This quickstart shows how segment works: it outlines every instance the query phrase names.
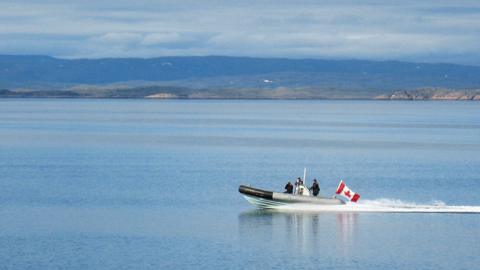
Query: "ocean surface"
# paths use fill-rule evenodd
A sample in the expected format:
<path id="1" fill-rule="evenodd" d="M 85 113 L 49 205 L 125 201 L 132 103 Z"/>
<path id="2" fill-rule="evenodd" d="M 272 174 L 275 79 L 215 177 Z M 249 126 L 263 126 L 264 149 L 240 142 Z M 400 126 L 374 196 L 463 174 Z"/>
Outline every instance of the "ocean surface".
<path id="1" fill-rule="evenodd" d="M 480 264 L 480 127 L 480 102 L 332 101 L 87 100 L 65 99 L 0 99 L 0 269 L 307 269 L 477 269 Z M 309 207 L 279 211 L 255 210 L 238 192 L 238 185 L 243 184 L 281 192 L 286 182 L 302 175 L 306 166 L 308 183 L 314 177 L 319 180 L 322 194 L 332 196 L 341 178 L 353 190 L 361 195 L 358 207 L 369 211 L 325 211 Z M 460 209 L 464 213 L 451 213 Z"/>

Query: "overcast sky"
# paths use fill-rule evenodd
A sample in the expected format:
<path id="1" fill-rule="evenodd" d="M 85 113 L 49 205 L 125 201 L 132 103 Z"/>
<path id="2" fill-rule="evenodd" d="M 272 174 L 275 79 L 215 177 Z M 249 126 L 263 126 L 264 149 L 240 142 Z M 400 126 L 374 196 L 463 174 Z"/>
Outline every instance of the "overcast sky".
<path id="1" fill-rule="evenodd" d="M 428 62 L 447 62 L 480 65 L 480 1 L 443 1 L 439 0 L 411 1 L 311 1 L 307 0 L 235 1 L 199 1 L 107 0 L 85 1 L 50 0 L 10 1 L 0 0 L 0 54 L 39 54 L 67 58 L 132 57 L 150 57 L 180 55 L 222 55 L 299 58 L 346 58 L 384 60 L 389 59 Z"/>

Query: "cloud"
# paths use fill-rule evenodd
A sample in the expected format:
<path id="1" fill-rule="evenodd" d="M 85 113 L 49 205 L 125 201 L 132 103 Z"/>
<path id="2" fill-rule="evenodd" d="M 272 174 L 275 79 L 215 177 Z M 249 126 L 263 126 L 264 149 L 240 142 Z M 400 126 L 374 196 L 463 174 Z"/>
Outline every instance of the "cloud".
<path id="1" fill-rule="evenodd" d="M 178 33 L 167 32 L 165 33 L 152 33 L 148 34 L 143 38 L 142 43 L 144 45 L 155 45 L 173 43 L 178 42 L 183 40 L 181 35 Z"/>
<path id="2" fill-rule="evenodd" d="M 103 42 L 111 44 L 123 44 L 127 45 L 128 44 L 137 43 L 143 39 L 143 35 L 138 33 L 122 32 L 109 32 L 97 38 L 98 42 Z"/>
<path id="3" fill-rule="evenodd" d="M 444 1 L 438 0 L 416 1 L 318 1 L 305 0 L 293 1 L 280 0 L 274 1 L 240 1 L 219 3 L 215 1 L 157 1 L 149 0 L 129 1 L 125 0 L 69 1 L 48 0 L 40 2 L 29 0 L 15 3 L 0 3 L 0 53 L 46 54 L 59 57 L 150 57 L 170 55 L 228 55 L 272 57 L 284 57 L 396 59 L 400 60 L 463 63 L 480 65 L 480 29 L 480 3 L 473 1 Z"/>

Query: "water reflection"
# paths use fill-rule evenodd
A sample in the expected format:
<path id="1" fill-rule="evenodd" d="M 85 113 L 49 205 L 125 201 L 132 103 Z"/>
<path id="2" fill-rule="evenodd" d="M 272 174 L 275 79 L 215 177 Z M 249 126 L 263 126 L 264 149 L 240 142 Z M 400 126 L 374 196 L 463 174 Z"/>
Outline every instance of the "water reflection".
<path id="1" fill-rule="evenodd" d="M 246 242 L 255 242 L 270 243 L 274 245 L 290 246 L 295 254 L 303 255 L 313 253 L 325 254 L 332 250 L 337 250 L 347 255 L 355 240 L 355 233 L 357 230 L 357 221 L 358 217 L 356 213 L 298 213 L 282 212 L 267 210 L 252 210 L 241 213 L 238 217 L 240 238 Z"/>
<path id="2" fill-rule="evenodd" d="M 358 213 L 336 213 L 336 217 L 337 241 L 340 241 L 340 245 L 343 247 L 342 250 L 344 253 L 344 255 L 348 255 L 348 251 L 349 251 L 351 246 L 353 245 L 355 240 L 355 236 L 357 232 L 357 223 Z"/>

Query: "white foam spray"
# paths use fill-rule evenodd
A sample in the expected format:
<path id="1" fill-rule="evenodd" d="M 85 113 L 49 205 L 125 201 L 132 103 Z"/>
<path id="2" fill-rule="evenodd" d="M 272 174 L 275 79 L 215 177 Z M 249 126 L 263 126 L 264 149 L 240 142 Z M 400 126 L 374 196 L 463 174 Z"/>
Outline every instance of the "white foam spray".
<path id="1" fill-rule="evenodd" d="M 371 212 L 394 213 L 461 213 L 480 214 L 480 206 L 471 206 L 447 205 L 441 201 L 436 201 L 426 204 L 421 204 L 410 202 L 405 202 L 400 200 L 381 198 L 383 199 L 369 200 L 364 200 L 357 203 L 348 203 L 345 205 L 324 205 L 302 204 L 293 204 L 278 206 L 274 208 L 276 209 L 284 211 L 301 211 L 324 212 Z"/>

